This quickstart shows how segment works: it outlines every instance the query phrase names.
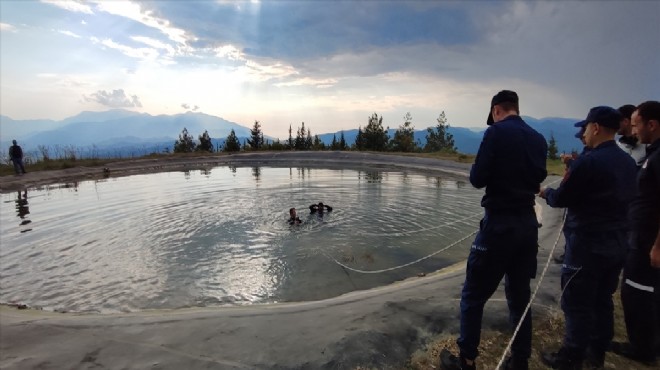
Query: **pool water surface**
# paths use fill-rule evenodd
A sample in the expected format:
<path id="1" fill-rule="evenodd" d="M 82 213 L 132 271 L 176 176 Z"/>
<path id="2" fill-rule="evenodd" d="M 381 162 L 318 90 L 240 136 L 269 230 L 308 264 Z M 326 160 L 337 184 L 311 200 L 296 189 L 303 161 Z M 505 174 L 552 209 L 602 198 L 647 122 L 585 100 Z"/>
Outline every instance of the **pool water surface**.
<path id="1" fill-rule="evenodd" d="M 466 258 L 472 238 L 411 266 L 374 274 L 358 273 L 342 267 L 336 261 L 355 269 L 368 271 L 388 269 L 428 256 L 475 231 L 482 212 L 479 202 L 483 193 L 465 181 L 405 172 L 342 170 L 306 168 L 246 167 L 220 166 L 209 170 L 167 172 L 45 186 L 18 193 L 1 194 L 0 213 L 0 302 L 25 304 L 51 310 L 73 312 L 131 312 L 139 310 L 317 300 L 337 296 L 350 291 L 368 289 L 436 270 Z M 322 217 L 309 213 L 309 205 L 320 201 L 334 208 Z M 291 227 L 287 222 L 290 207 L 296 207 L 303 224 Z"/>

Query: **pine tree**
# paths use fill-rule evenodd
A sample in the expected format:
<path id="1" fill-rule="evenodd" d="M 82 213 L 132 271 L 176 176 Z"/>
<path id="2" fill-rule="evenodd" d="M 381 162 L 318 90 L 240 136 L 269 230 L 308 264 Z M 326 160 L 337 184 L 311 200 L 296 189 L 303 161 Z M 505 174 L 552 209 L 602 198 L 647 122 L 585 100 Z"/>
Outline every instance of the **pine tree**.
<path id="1" fill-rule="evenodd" d="M 294 149 L 294 140 L 292 136 L 292 128 L 290 123 L 289 132 L 289 136 L 287 144 L 287 149 L 292 150 Z"/>
<path id="2" fill-rule="evenodd" d="M 392 150 L 400 152 L 412 152 L 416 150 L 417 144 L 414 140 L 414 128 L 411 123 L 412 117 L 409 111 L 404 117 L 404 124 L 400 126 L 396 131 L 393 138 L 390 143 Z"/>
<path id="3" fill-rule="evenodd" d="M 340 139 L 339 144 L 339 150 L 347 150 L 348 148 L 348 146 L 345 139 L 343 131 L 341 131 Z"/>
<path id="4" fill-rule="evenodd" d="M 424 151 L 429 152 L 444 151 L 452 153 L 455 153 L 456 151 L 453 135 L 448 132 L 449 126 L 444 112 L 443 110 L 437 119 L 438 125 L 434 128 L 428 127 L 426 138 L 427 142 L 424 148 Z"/>
<path id="5" fill-rule="evenodd" d="M 363 134 L 364 140 L 363 146 L 365 150 L 382 151 L 386 149 L 389 139 L 386 131 L 383 127 L 382 122 L 383 116 L 378 116 L 375 112 L 368 120 L 368 124 L 365 129 Z"/>
<path id="6" fill-rule="evenodd" d="M 338 150 L 339 148 L 339 144 L 336 138 L 336 136 L 337 135 L 333 134 L 333 139 L 331 143 L 330 148 L 332 150 Z"/>
<path id="7" fill-rule="evenodd" d="M 192 136 L 188 132 L 188 131 L 184 126 L 184 128 L 179 136 L 179 139 L 175 141 L 174 148 L 174 153 L 189 153 L 194 151 L 196 145 Z"/>
<path id="8" fill-rule="evenodd" d="M 313 150 L 325 150 L 325 144 L 323 143 L 318 135 L 316 135 L 314 136 L 313 147 L 312 145 Z"/>
<path id="9" fill-rule="evenodd" d="M 311 131 L 308 127 L 307 132 L 305 144 L 305 149 L 307 150 L 311 150 L 313 147 L 314 141 L 313 143 L 313 138 L 311 134 Z"/>
<path id="10" fill-rule="evenodd" d="M 199 143 L 196 148 L 195 151 L 213 152 L 214 150 L 213 144 L 207 129 L 203 134 L 198 137 L 199 139 Z"/>
<path id="11" fill-rule="evenodd" d="M 297 133 L 297 135 L 295 139 L 295 143 L 294 145 L 296 150 L 303 150 L 307 149 L 305 147 L 307 142 L 306 137 L 306 131 L 304 126 L 304 122 L 302 122 L 302 127 L 298 128 Z"/>
<path id="12" fill-rule="evenodd" d="M 364 144 L 365 139 L 364 138 L 364 134 L 361 128 L 361 126 L 359 126 L 354 145 L 355 149 L 360 151 L 363 150 L 365 145 Z"/>
<path id="13" fill-rule="evenodd" d="M 556 141 L 552 132 L 550 138 L 548 142 L 548 151 L 547 156 L 548 154 L 548 159 L 555 160 L 559 158 L 558 155 L 558 149 Z"/>
<path id="14" fill-rule="evenodd" d="M 262 148 L 263 144 L 263 135 L 259 121 L 255 120 L 253 128 L 251 130 L 251 135 L 247 142 L 249 146 L 250 146 L 252 150 L 258 150 Z"/>
<path id="15" fill-rule="evenodd" d="M 225 141 L 225 143 L 223 149 L 226 152 L 236 152 L 240 151 L 241 146 L 239 141 L 236 135 L 234 130 L 232 129 L 229 134 Z"/>

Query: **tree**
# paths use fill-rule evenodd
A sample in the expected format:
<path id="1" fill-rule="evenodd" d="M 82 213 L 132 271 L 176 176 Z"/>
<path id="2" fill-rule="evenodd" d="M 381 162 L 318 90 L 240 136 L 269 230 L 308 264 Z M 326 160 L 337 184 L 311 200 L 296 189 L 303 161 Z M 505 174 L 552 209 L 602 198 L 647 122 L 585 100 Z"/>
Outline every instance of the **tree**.
<path id="1" fill-rule="evenodd" d="M 314 136 L 313 147 L 312 145 L 313 150 L 325 150 L 325 144 L 321 141 L 319 136 L 317 135 Z"/>
<path id="2" fill-rule="evenodd" d="M 307 142 L 306 137 L 306 131 L 304 126 L 304 122 L 302 122 L 302 127 L 298 128 L 294 146 L 296 150 L 305 150 Z"/>
<path id="3" fill-rule="evenodd" d="M 356 150 L 360 151 L 364 149 L 364 143 L 365 139 L 364 138 L 364 134 L 361 128 L 361 126 L 359 126 L 355 141 L 354 146 Z"/>
<path id="4" fill-rule="evenodd" d="M 453 153 L 457 150 L 455 146 L 453 135 L 448 132 L 449 126 L 444 112 L 443 110 L 437 119 L 438 125 L 434 128 L 428 127 L 426 138 L 427 142 L 424 148 L 426 152 L 444 151 Z"/>
<path id="5" fill-rule="evenodd" d="M 555 160 L 559 158 L 558 155 L 558 149 L 556 141 L 552 132 L 550 138 L 548 142 L 548 151 L 547 156 L 548 154 L 548 159 Z"/>
<path id="6" fill-rule="evenodd" d="M 252 150 L 258 150 L 262 148 L 264 141 L 263 135 L 259 121 L 255 120 L 253 128 L 250 130 L 251 134 L 250 138 L 246 139 L 248 144 Z"/>
<path id="7" fill-rule="evenodd" d="M 212 141 L 206 129 L 203 134 L 198 137 L 199 139 L 199 146 L 198 144 L 195 151 L 213 152 L 214 150 Z"/>
<path id="8" fill-rule="evenodd" d="M 382 122 L 383 116 L 378 116 L 375 112 L 371 117 L 368 118 L 368 123 L 365 129 L 363 134 L 364 138 L 363 149 L 368 150 L 379 151 L 383 151 L 386 149 L 389 139 L 386 131 L 383 127 Z"/>
<path id="9" fill-rule="evenodd" d="M 307 132 L 305 144 L 305 148 L 306 150 L 310 150 L 313 148 L 314 144 L 313 138 L 311 134 L 311 131 L 308 127 Z"/>
<path id="10" fill-rule="evenodd" d="M 332 150 L 339 150 L 339 143 L 336 138 L 336 136 L 337 135 L 333 134 L 333 139 L 331 143 L 330 148 Z"/>
<path id="11" fill-rule="evenodd" d="M 411 123 L 412 117 L 408 111 L 404 117 L 404 122 L 396 131 L 393 138 L 390 143 L 392 150 L 400 152 L 414 152 L 417 148 L 417 144 L 414 139 L 414 128 Z"/>
<path id="12" fill-rule="evenodd" d="M 287 149 L 292 150 L 294 149 L 294 141 L 292 135 L 292 128 L 290 123 L 289 132 L 289 136 L 287 144 Z"/>
<path id="13" fill-rule="evenodd" d="M 240 151 L 241 146 L 239 141 L 236 135 L 234 130 L 232 129 L 229 134 L 225 141 L 223 149 L 226 152 L 236 152 Z"/>
<path id="14" fill-rule="evenodd" d="M 339 150 L 347 150 L 348 148 L 348 146 L 345 139 L 343 131 L 341 131 L 341 133 L 339 143 Z"/>
<path id="15" fill-rule="evenodd" d="M 174 148 L 174 153 L 188 153 L 193 152 L 196 146 L 192 136 L 188 132 L 186 128 L 184 128 L 179 136 L 179 139 L 175 141 Z"/>

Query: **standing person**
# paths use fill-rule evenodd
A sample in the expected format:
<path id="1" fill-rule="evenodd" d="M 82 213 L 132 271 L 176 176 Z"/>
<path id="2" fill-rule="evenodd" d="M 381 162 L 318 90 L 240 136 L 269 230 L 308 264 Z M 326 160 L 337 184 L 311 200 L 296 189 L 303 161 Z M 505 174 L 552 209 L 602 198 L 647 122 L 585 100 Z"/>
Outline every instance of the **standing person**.
<path id="1" fill-rule="evenodd" d="M 637 175 L 637 191 L 630 207 L 629 218 L 631 223 L 630 246 L 625 263 L 621 288 L 621 296 L 629 343 L 612 343 L 613 352 L 648 365 L 656 364 L 656 351 L 660 334 L 658 328 L 660 317 L 660 302 L 658 298 L 660 294 L 660 101 L 648 101 L 639 105 L 632 116 L 633 129 L 642 144 L 649 144 L 646 151 L 646 157 Z"/>
<path id="2" fill-rule="evenodd" d="M 584 127 L 578 126 L 582 122 L 578 122 L 575 127 L 580 127 L 580 131 L 574 135 L 579 139 L 583 145 L 582 153 L 578 154 L 575 152 L 570 155 L 570 156 L 562 154 L 561 160 L 565 165 L 565 176 L 573 162 L 580 156 L 588 152 L 590 149 L 586 144 L 584 138 Z M 564 253 L 556 257 L 554 257 L 554 261 L 559 264 L 562 264 L 564 259 L 565 254 L 566 246 L 569 242 L 572 230 L 568 225 L 572 224 L 571 219 L 575 216 L 566 210 L 565 213 L 565 217 L 566 221 L 564 223 L 563 232 L 565 236 L 565 240 Z"/>
<path id="3" fill-rule="evenodd" d="M 496 290 L 501 280 L 505 276 L 505 291 L 509 308 L 511 324 L 514 328 L 522 318 L 530 297 L 530 280 L 536 275 L 538 243 L 538 225 L 534 210 L 535 196 L 540 191 L 540 185 L 547 175 L 546 167 L 547 143 L 543 136 L 530 127 L 519 115 L 519 97 L 514 91 L 502 90 L 492 98 L 487 130 L 484 134 L 475 162 L 470 171 L 470 183 L 477 188 L 486 188 L 481 204 L 486 213 L 480 223 L 480 229 L 471 247 L 461 299 L 460 335 L 457 341 L 460 351 L 457 357 L 445 349 L 440 354 L 441 368 L 445 370 L 457 370 L 476 369 L 475 360 L 478 354 L 484 305 Z M 529 311 L 512 346 L 512 356 L 508 358 L 505 369 L 528 369 L 528 362 L 531 352 L 532 318 Z"/>
<path id="4" fill-rule="evenodd" d="M 618 108 L 619 113 L 623 116 L 617 135 L 621 135 L 616 142 L 618 146 L 632 157 L 635 161 L 638 167 L 641 167 L 643 160 L 646 155 L 646 146 L 644 143 L 640 143 L 639 138 L 634 135 L 631 121 L 631 117 L 636 108 L 634 105 L 628 104 Z"/>
<path id="5" fill-rule="evenodd" d="M 565 333 L 561 349 L 553 353 L 542 353 L 542 361 L 553 369 L 581 369 L 585 358 L 590 367 L 603 368 L 604 357 L 613 337 L 613 295 L 616 290 L 627 247 L 627 209 L 634 193 L 634 183 L 631 179 L 635 176 L 636 168 L 634 160 L 617 146 L 614 139 L 621 120 L 621 114 L 612 107 L 600 106 L 590 109 L 586 119 L 576 124 L 585 128 L 584 141 L 591 150 L 575 160 L 557 189 L 545 188 L 538 194 L 552 207 L 565 207 L 572 217 L 566 219 L 565 227 L 571 230 L 567 235 L 568 240 L 561 272 L 561 286 L 563 290 L 561 305 L 565 318 Z"/>
<path id="6" fill-rule="evenodd" d="M 9 155 L 10 159 L 13 163 L 14 168 L 17 175 L 26 173 L 23 162 L 23 153 L 22 148 L 18 145 L 16 140 L 12 140 L 13 145 L 9 149 Z"/>

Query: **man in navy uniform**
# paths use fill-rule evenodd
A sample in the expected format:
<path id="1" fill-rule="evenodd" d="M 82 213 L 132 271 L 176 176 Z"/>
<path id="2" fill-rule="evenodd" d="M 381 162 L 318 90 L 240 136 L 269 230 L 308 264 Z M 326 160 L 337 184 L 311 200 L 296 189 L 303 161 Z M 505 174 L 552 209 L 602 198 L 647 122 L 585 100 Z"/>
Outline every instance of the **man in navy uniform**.
<path id="1" fill-rule="evenodd" d="M 615 108 L 600 106 L 591 109 L 586 119 L 575 125 L 584 127 L 584 141 L 591 150 L 574 161 L 557 189 L 545 188 L 539 194 L 552 207 L 566 207 L 573 217 L 566 220 L 566 227 L 571 228 L 561 272 L 561 284 L 563 291 L 561 305 L 565 318 L 565 331 L 562 348 L 557 352 L 542 354 L 542 361 L 553 369 L 581 369 L 586 357 L 588 367 L 603 368 L 605 352 L 609 348 L 613 335 L 613 295 L 616 290 L 627 247 L 627 216 L 628 206 L 635 192 L 633 179 L 636 173 L 636 162 L 615 143 L 614 138 L 623 117 Z"/>
<path id="2" fill-rule="evenodd" d="M 544 137 L 529 126 L 519 115 L 519 96 L 513 91 L 503 90 L 492 98 L 491 109 L 487 122 L 490 126 L 485 132 L 474 164 L 470 173 L 470 182 L 477 188 L 486 188 L 481 204 L 485 211 L 478 233 L 471 247 L 461 301 L 460 335 L 457 341 L 460 351 L 457 357 L 445 349 L 441 354 L 441 367 L 446 370 L 476 369 L 475 360 L 478 354 L 484 305 L 496 290 L 501 280 L 505 276 L 505 291 L 509 307 L 511 324 L 514 328 L 521 319 L 530 298 L 530 280 L 536 275 L 538 244 L 538 222 L 534 211 L 535 197 L 540 189 L 540 185 L 547 175 L 546 167 L 547 143 Z M 512 356 L 507 359 L 506 369 L 528 369 L 528 359 L 531 354 L 532 319 L 529 311 L 512 346 Z"/>
<path id="3" fill-rule="evenodd" d="M 629 343 L 612 343 L 612 350 L 618 354 L 648 365 L 654 365 L 660 333 L 658 329 L 660 304 L 659 299 L 660 291 L 660 101 L 648 101 L 639 105 L 631 116 L 633 130 L 641 144 L 648 144 L 646 155 L 637 175 L 637 191 L 630 207 L 629 217 L 631 224 L 630 246 L 625 263 L 621 288 L 621 296 Z"/>

